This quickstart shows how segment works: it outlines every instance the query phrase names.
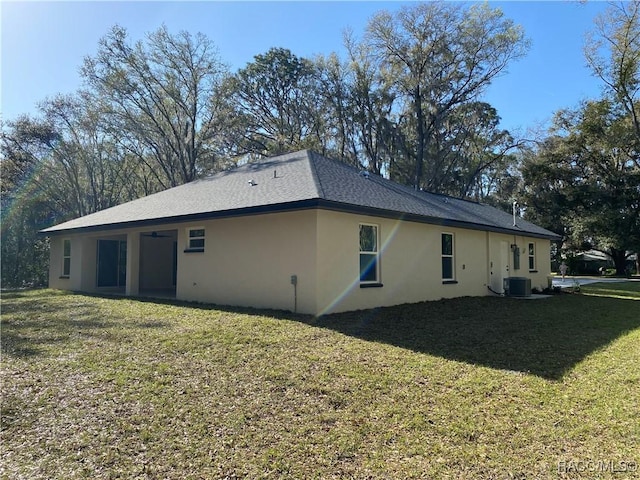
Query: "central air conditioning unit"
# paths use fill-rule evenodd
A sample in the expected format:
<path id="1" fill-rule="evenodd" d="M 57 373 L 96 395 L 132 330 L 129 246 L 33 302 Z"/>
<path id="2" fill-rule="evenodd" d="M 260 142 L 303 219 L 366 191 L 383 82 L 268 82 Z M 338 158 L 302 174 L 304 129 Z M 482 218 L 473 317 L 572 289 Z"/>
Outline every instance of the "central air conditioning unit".
<path id="1" fill-rule="evenodd" d="M 527 297 L 531 296 L 531 279 L 524 277 L 509 277 L 504 279 L 504 287 L 505 295 L 510 296 L 523 297 Z"/>

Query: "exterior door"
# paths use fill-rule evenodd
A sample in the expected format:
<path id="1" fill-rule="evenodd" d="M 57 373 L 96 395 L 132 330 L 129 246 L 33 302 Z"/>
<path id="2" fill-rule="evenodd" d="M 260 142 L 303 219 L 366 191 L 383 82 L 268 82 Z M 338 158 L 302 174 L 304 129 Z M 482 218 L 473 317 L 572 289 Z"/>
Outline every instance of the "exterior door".
<path id="1" fill-rule="evenodd" d="M 492 252 L 491 271 L 491 289 L 496 293 L 503 293 L 504 291 L 503 283 L 504 279 L 509 277 L 509 243 L 506 241 L 500 241 L 498 252 Z"/>
<path id="2" fill-rule="evenodd" d="M 499 291 L 504 291 L 504 280 L 510 276 L 509 269 L 509 256 L 510 248 L 509 243 L 505 241 L 501 241 L 500 246 L 500 256 L 501 260 L 500 269 L 500 273 L 501 277 L 500 282 L 501 290 Z"/>
<path id="3" fill-rule="evenodd" d="M 126 241 L 112 240 L 98 240 L 97 251 L 97 287 L 116 287 L 125 286 L 126 282 Z"/>

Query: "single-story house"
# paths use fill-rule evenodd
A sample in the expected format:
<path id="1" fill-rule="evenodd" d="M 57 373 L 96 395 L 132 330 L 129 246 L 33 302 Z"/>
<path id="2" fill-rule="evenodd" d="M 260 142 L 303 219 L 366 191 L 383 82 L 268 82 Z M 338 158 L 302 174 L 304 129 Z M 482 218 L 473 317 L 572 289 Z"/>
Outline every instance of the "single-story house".
<path id="1" fill-rule="evenodd" d="M 133 296 L 167 296 L 182 300 L 228 305 L 290 310 L 314 315 L 454 297 L 502 294 L 506 277 L 527 277 L 534 288 L 545 288 L 550 270 L 550 242 L 558 237 L 554 233 L 488 205 L 415 190 L 306 150 L 254 162 L 42 230 L 51 240 L 49 285 L 53 288 L 87 292 L 110 292 Z"/>
<path id="2" fill-rule="evenodd" d="M 568 260 L 570 271 L 573 270 L 572 274 L 582 274 L 599 275 L 602 273 L 600 269 L 615 268 L 613 260 L 605 253 L 594 250 L 590 250 L 576 254 L 573 258 Z"/>
<path id="3" fill-rule="evenodd" d="M 615 264 L 612 258 L 607 254 L 603 252 L 595 250 L 587 250 L 568 257 L 566 260 L 569 266 L 569 271 L 574 274 L 583 275 L 600 275 L 608 269 L 615 269 Z M 626 269 L 630 274 L 636 271 L 637 255 L 630 252 L 626 252 L 629 254 L 626 261 Z"/>

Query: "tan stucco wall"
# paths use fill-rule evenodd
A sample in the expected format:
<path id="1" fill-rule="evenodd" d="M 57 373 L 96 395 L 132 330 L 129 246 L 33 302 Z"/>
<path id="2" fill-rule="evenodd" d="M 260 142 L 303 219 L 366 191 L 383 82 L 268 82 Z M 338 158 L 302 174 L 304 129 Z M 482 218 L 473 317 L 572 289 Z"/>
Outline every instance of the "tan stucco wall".
<path id="1" fill-rule="evenodd" d="M 63 271 L 63 240 L 70 237 L 55 236 L 50 239 L 50 251 L 49 274 L 49 287 L 56 289 L 72 289 L 71 283 L 73 278 L 74 280 L 76 275 L 72 275 L 68 278 L 60 278 Z M 71 262 L 70 266 L 72 273 L 76 263 L 74 260 L 75 249 L 72 241 L 71 248 Z"/>
<path id="2" fill-rule="evenodd" d="M 50 252 L 49 285 L 51 288 L 77 291 L 93 291 L 95 288 L 95 274 L 96 252 L 95 240 L 85 235 L 77 234 L 61 236 L 52 237 L 50 243 Z M 71 251 L 70 274 L 68 278 L 61 277 L 63 270 L 63 243 L 65 239 L 69 239 L 71 243 Z"/>
<path id="3" fill-rule="evenodd" d="M 318 277 L 332 280 L 319 283 L 318 297 L 319 313 L 329 313 L 462 296 L 483 295 L 487 294 L 486 251 L 486 232 L 400 221 L 368 216 L 326 211 L 320 211 L 318 223 Z M 383 286 L 375 288 L 360 288 L 359 275 L 359 245 L 358 236 L 360 223 L 379 224 L 381 249 L 380 262 L 380 279 Z M 455 250 L 454 269 L 456 283 L 442 284 L 441 233 L 454 233 Z"/>
<path id="4" fill-rule="evenodd" d="M 314 313 L 316 309 L 315 295 L 316 289 L 316 210 L 307 210 L 298 212 L 279 213 L 205 221 L 181 226 L 178 231 L 178 262 L 177 299 L 254 307 L 293 310 L 304 313 Z M 205 251 L 186 253 L 188 228 L 205 228 Z M 291 275 L 297 275 L 297 288 L 291 284 Z M 294 304 L 297 289 L 297 305 Z"/>
<path id="5" fill-rule="evenodd" d="M 116 231 L 103 234 L 76 234 L 57 236 L 52 237 L 50 243 L 50 255 L 49 284 L 50 288 L 89 292 L 106 292 L 114 290 L 113 288 L 97 288 L 96 283 L 97 240 L 126 240 L 126 233 L 122 231 Z M 61 278 L 62 266 L 63 243 L 64 239 L 71 239 L 71 266 L 69 278 Z"/>
<path id="6" fill-rule="evenodd" d="M 175 230 L 177 235 L 177 275 L 176 298 L 189 301 L 290 310 L 312 314 L 322 314 L 454 297 L 492 295 L 487 286 L 501 283 L 500 265 L 504 259 L 504 275 L 528 277 L 532 279 L 532 287 L 542 289 L 547 286 L 550 265 L 548 240 L 410 222 L 325 210 L 306 210 L 296 212 L 276 213 L 161 226 L 158 230 Z M 174 241 L 147 240 L 139 234 L 154 230 L 148 227 L 143 229 L 125 229 L 101 234 L 54 236 L 51 240 L 50 287 L 91 292 L 96 290 L 96 239 L 128 239 L 127 294 L 136 295 L 139 289 L 154 288 L 155 280 L 143 277 L 144 266 L 158 255 L 173 255 L 169 246 Z M 380 288 L 359 288 L 359 223 L 378 224 L 380 237 Z M 443 284 L 441 276 L 441 233 L 454 233 L 454 267 L 456 284 Z M 205 252 L 186 252 L 189 228 L 205 228 Z M 61 279 L 63 238 L 70 238 L 72 251 L 70 279 Z M 536 272 L 529 272 L 527 251 L 529 241 L 536 244 Z M 515 242 L 521 249 L 521 269 L 514 270 L 510 245 Z M 170 272 L 163 268 L 161 284 L 165 287 Z M 291 283 L 291 275 L 297 275 L 296 289 Z"/>
<path id="7" fill-rule="evenodd" d="M 139 294 L 140 278 L 140 252 L 141 236 L 138 231 L 130 231 L 126 234 L 127 248 L 127 265 L 125 294 L 129 296 L 135 296 Z"/>

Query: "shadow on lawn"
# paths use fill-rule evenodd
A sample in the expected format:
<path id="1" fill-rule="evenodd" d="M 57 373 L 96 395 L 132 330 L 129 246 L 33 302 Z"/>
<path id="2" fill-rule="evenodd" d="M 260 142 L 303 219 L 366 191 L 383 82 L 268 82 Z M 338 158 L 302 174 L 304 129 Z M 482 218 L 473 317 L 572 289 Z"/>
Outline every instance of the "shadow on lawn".
<path id="1" fill-rule="evenodd" d="M 59 318 L 60 307 L 54 303 L 41 300 L 57 295 L 45 290 L 42 295 L 32 293 L 28 295 L 16 294 L 16 302 L 3 302 L 2 337 L 2 352 L 17 356 L 42 355 L 47 343 L 67 341 L 74 335 L 110 335 L 109 329 L 158 328 L 171 327 L 170 323 L 148 319 L 130 320 L 101 318 L 93 303 L 81 301 L 83 296 L 175 305 L 188 309 L 211 310 L 255 316 L 265 316 L 302 323 L 339 332 L 363 340 L 388 344 L 453 360 L 500 369 L 529 373 L 548 379 L 557 380 L 587 356 L 632 330 L 640 328 L 640 318 L 633 300 L 565 294 L 542 300 L 521 300 L 491 297 L 469 297 L 329 315 L 318 318 L 287 312 L 191 303 L 181 301 L 92 295 L 72 296 L 78 300 L 66 318 Z M 17 313 L 7 319 L 4 313 Z"/>
<path id="2" fill-rule="evenodd" d="M 502 298 L 463 298 L 332 315 L 316 319 L 312 324 L 364 340 L 384 343 L 453 360 L 500 369 L 529 373 L 548 379 L 557 380 L 587 356 L 628 332 L 640 327 L 640 319 L 632 301 L 608 298 L 600 298 L 577 295 L 561 295 L 550 299 L 530 301 Z"/>
<path id="3" fill-rule="evenodd" d="M 66 343 L 78 337 L 109 336 L 111 328 L 162 328 L 168 324 L 150 319 L 141 319 L 141 321 L 128 321 L 105 318 L 93 304 L 82 301 L 82 296 L 75 296 L 72 305 L 68 299 L 72 298 L 68 292 L 45 290 L 30 290 L 32 291 L 2 293 L 2 312 L 1 347 L 2 353 L 16 357 L 29 357 L 46 355 L 48 346 Z M 54 301 L 58 296 L 64 305 Z"/>

